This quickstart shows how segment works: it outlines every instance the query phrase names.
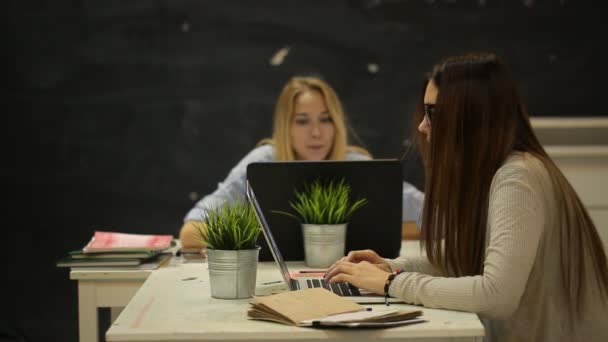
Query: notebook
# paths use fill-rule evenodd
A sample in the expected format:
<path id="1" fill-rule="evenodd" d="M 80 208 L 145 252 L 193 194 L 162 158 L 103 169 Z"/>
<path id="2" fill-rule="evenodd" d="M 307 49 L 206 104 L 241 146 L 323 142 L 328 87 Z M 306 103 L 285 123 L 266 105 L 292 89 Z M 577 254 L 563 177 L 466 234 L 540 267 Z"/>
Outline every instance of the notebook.
<path id="1" fill-rule="evenodd" d="M 304 184 L 316 179 L 344 179 L 351 187 L 351 198 L 365 197 L 369 202 L 355 212 L 348 224 L 345 245 L 346 251 L 352 250 L 371 249 L 384 257 L 395 258 L 399 256 L 402 237 L 402 208 L 403 168 L 397 159 L 376 159 L 355 161 L 336 160 L 312 161 L 279 161 L 250 163 L 247 168 L 247 180 L 255 191 L 258 202 L 285 260 L 304 260 L 303 239 L 300 222 L 285 215 L 278 214 L 277 211 L 294 212 L 288 202 L 295 200 L 294 191 L 300 190 Z M 261 247 L 259 261 L 269 261 L 274 260 L 264 238 L 260 235 L 258 243 Z"/>
<path id="2" fill-rule="evenodd" d="M 301 289 L 322 287 L 334 293 L 359 303 L 385 303 L 385 296 L 378 295 L 363 289 L 359 289 L 348 283 L 336 283 L 330 284 L 325 282 L 323 278 L 316 273 L 311 273 L 310 276 L 300 276 L 293 278 L 281 253 L 276 243 L 263 213 L 261 209 L 251 186 L 247 182 L 247 197 L 252 204 L 259 222 L 262 227 L 262 231 L 270 249 L 272 255 L 280 270 L 284 280 L 290 290 L 297 290 Z M 388 302 L 403 302 L 396 298 L 389 298 Z"/>

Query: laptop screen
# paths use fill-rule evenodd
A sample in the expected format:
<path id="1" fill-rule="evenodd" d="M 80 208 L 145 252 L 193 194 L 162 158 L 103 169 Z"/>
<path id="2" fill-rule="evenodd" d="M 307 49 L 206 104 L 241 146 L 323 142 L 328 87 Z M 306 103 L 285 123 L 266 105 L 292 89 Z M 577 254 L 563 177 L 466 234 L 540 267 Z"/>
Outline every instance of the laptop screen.
<path id="1" fill-rule="evenodd" d="M 271 252 L 276 262 L 280 269 L 286 284 L 291 288 L 291 277 L 289 271 L 270 230 L 268 224 L 258 203 L 252 188 L 248 181 L 247 183 L 246 190 L 247 196 L 250 202 L 253 206 L 257 217 L 259 222 L 262 227 L 263 233 L 268 244 Z"/>
<path id="2" fill-rule="evenodd" d="M 247 168 L 247 181 L 255 191 L 256 200 L 268 226 L 272 231 L 275 243 L 286 261 L 299 261 L 304 260 L 303 236 L 300 221 L 278 213 L 278 211 L 295 213 L 289 202 L 295 200 L 294 191 L 302 189 L 303 185 L 317 179 L 343 179 L 351 186 L 351 199 L 366 198 L 369 202 L 355 212 L 348 224 L 346 235 L 345 251 L 371 249 L 385 257 L 393 258 L 398 256 L 401 247 L 402 225 L 402 200 L 403 178 L 401 164 L 396 160 L 377 160 L 343 161 L 279 161 L 250 163 Z M 271 249 L 261 236 L 257 243 L 263 248 L 260 252 L 260 261 L 272 261 Z"/>

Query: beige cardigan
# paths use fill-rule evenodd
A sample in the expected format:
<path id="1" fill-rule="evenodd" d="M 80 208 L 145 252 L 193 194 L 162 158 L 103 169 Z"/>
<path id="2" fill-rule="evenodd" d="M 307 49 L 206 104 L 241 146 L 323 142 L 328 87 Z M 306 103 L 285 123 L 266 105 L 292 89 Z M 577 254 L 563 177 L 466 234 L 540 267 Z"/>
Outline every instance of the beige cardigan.
<path id="1" fill-rule="evenodd" d="M 567 313 L 563 304 L 565 299 L 560 291 L 561 279 L 556 223 L 558 216 L 551 183 L 547 171 L 538 159 L 528 154 L 514 152 L 494 175 L 490 190 L 489 209 L 483 275 L 463 277 L 444 277 L 424 257 L 387 260 L 392 268 L 401 268 L 408 271 L 397 276 L 390 286 L 389 292 L 391 296 L 400 297 L 407 302 L 432 308 L 441 308 L 479 313 L 486 329 L 486 341 L 608 341 L 608 303 L 600 300 L 599 293 L 590 290 L 586 300 L 586 309 L 582 319 L 569 326 Z M 588 277 L 583 286 L 596 283 L 588 267 Z"/>

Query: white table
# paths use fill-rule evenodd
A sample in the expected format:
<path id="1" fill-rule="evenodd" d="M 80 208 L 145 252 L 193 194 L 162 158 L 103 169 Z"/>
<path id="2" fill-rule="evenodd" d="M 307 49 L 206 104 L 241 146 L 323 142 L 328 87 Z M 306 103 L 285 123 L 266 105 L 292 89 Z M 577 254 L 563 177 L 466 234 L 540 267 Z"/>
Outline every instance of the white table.
<path id="1" fill-rule="evenodd" d="M 79 340 L 83 342 L 97 342 L 99 329 L 98 308 L 110 308 L 111 322 L 114 320 L 154 270 L 148 269 L 130 269 L 89 267 L 71 268 L 70 279 L 78 281 L 78 306 Z M 163 262 L 163 264 L 172 264 L 181 259 L 174 257 L 168 261 Z M 168 251 L 175 253 L 181 245 L 176 240 L 176 245 Z"/>
<path id="2" fill-rule="evenodd" d="M 149 270 L 126 270 L 85 268 L 73 269 L 70 273 L 70 279 L 78 281 L 79 341 L 84 342 L 98 342 L 98 308 L 111 308 L 111 321 L 114 321 L 120 312 L 129 302 L 134 295 L 153 271 Z M 412 240 L 403 240 L 401 255 L 416 255 L 419 250 L 419 242 Z M 170 262 L 174 264 L 180 262 L 181 258 L 175 258 Z"/>
<path id="3" fill-rule="evenodd" d="M 102 270 L 81 268 L 79 269 L 73 269 L 70 273 L 70 279 L 78 281 L 78 309 L 79 331 L 79 340 L 83 342 L 85 341 L 98 342 L 98 308 L 102 308 L 106 307 L 111 309 L 111 320 L 113 321 L 134 295 L 153 271 L 149 270 L 114 270 L 108 269 Z"/>
<path id="4" fill-rule="evenodd" d="M 276 323 L 248 320 L 246 314 L 249 300 L 223 300 L 211 298 L 210 293 L 207 264 L 178 264 L 157 270 L 151 275 L 114 322 L 106 334 L 106 341 L 207 341 L 230 340 L 286 340 L 309 341 L 322 339 L 333 340 L 363 341 L 385 339 L 400 339 L 432 341 L 479 341 L 484 334 L 484 329 L 477 315 L 470 313 L 423 308 L 402 304 L 392 304 L 391 307 L 413 308 L 422 309 L 425 317 L 429 322 L 390 329 L 366 330 L 323 330 L 294 327 Z M 258 284 L 279 280 L 281 276 L 275 264 L 270 261 L 258 265 Z M 259 286 L 257 291 L 262 292 L 265 288 Z"/>

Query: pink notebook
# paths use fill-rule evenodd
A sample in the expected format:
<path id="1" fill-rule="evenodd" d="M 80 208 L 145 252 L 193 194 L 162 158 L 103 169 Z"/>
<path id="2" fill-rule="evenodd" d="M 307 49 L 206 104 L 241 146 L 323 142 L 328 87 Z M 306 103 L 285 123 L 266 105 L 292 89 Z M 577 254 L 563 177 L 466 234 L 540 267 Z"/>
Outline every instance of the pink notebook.
<path id="1" fill-rule="evenodd" d="M 173 235 L 154 235 L 132 234 L 112 232 L 96 231 L 92 239 L 83 249 L 83 253 L 96 253 L 121 251 L 126 252 L 162 250 L 170 247 L 173 239 Z"/>

